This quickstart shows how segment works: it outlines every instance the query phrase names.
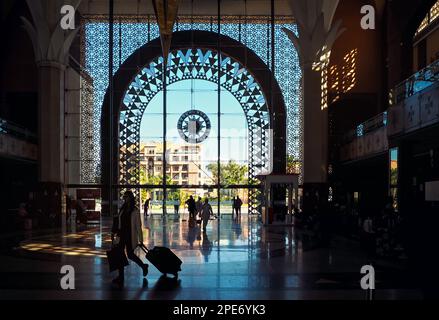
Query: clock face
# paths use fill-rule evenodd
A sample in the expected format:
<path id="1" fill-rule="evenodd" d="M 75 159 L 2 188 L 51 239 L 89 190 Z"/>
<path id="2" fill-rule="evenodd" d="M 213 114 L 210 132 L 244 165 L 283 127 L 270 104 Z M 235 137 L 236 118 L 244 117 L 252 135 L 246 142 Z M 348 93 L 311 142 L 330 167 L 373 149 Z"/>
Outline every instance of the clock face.
<path id="1" fill-rule="evenodd" d="M 197 110 L 191 110 L 182 114 L 177 123 L 177 128 L 182 139 L 190 143 L 200 143 L 204 141 L 208 136 L 210 132 L 211 128 L 211 124 L 209 119 L 207 115 L 201 111 Z"/>

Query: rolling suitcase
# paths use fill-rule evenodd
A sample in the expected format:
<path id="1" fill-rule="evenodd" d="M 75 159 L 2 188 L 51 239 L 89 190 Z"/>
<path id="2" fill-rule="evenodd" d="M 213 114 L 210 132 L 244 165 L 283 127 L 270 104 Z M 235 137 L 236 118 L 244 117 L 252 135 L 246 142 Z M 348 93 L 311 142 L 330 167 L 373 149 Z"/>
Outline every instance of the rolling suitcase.
<path id="1" fill-rule="evenodd" d="M 149 261 L 161 272 L 165 275 L 170 274 L 174 275 L 174 277 L 178 278 L 178 272 L 181 271 L 181 266 L 182 262 L 169 248 L 163 247 L 155 247 L 150 251 L 146 246 L 142 244 L 140 246 L 145 253 L 145 258 Z"/>

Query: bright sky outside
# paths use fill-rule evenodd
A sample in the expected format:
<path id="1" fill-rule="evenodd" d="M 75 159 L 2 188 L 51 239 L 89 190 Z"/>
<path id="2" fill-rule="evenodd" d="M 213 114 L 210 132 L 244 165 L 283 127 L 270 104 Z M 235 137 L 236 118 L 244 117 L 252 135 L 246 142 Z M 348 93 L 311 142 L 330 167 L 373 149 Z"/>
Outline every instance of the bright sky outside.
<path id="1" fill-rule="evenodd" d="M 208 138 L 200 144 L 202 147 L 202 162 L 203 166 L 217 161 L 218 111 L 217 84 L 203 80 L 183 80 L 168 86 L 167 101 L 167 141 L 178 144 L 185 144 L 185 142 L 180 136 L 177 129 L 177 124 L 178 120 L 183 113 L 192 109 L 199 110 L 205 113 L 209 118 L 211 122 L 211 131 Z M 248 161 L 248 131 L 247 122 L 242 107 L 233 95 L 222 88 L 221 95 L 221 160 L 226 162 L 230 160 L 243 163 Z M 140 132 L 141 136 L 141 142 L 162 142 L 163 124 L 163 90 L 153 98 L 145 110 L 142 120 Z M 191 87 L 194 91 L 191 95 Z"/>

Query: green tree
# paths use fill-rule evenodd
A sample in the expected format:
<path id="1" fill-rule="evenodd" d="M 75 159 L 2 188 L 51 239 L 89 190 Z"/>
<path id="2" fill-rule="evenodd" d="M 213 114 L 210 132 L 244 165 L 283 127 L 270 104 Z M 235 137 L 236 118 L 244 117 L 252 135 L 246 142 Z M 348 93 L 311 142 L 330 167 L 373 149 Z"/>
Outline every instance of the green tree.
<path id="1" fill-rule="evenodd" d="M 301 162 L 296 159 L 291 155 L 288 155 L 287 158 L 287 173 L 292 174 L 299 174 L 300 172 Z"/>
<path id="2" fill-rule="evenodd" d="M 248 166 L 239 164 L 233 161 L 230 161 L 226 164 L 220 163 L 220 183 L 223 185 L 231 185 L 248 184 Z M 216 183 L 218 182 L 218 163 L 212 163 L 207 166 L 207 168 L 210 172 L 213 178 Z"/>
<path id="3" fill-rule="evenodd" d="M 233 161 L 229 161 L 228 163 L 221 163 L 220 170 L 220 184 L 226 186 L 226 189 L 223 189 L 220 194 L 220 201 L 228 201 L 234 196 L 239 194 L 242 198 L 242 190 L 235 190 L 227 189 L 227 186 L 232 185 L 245 185 L 249 183 L 248 172 L 248 166 L 237 163 Z M 215 184 L 218 180 L 218 167 L 217 163 L 212 163 L 207 166 L 207 168 L 210 172 L 212 176 Z"/>
<path id="4" fill-rule="evenodd" d="M 140 168 L 140 184 L 145 185 L 157 185 L 158 188 L 162 186 L 163 182 L 163 176 L 161 175 L 148 176 L 144 168 Z M 168 200 L 173 200 L 180 199 L 180 190 L 178 189 L 170 189 L 167 194 L 168 196 Z M 153 191 L 152 187 L 147 189 L 141 189 L 141 197 L 143 202 L 145 198 L 146 199 L 148 191 L 151 194 Z M 166 185 L 174 185 L 174 183 L 171 178 L 171 177 L 167 175 L 166 178 Z"/>

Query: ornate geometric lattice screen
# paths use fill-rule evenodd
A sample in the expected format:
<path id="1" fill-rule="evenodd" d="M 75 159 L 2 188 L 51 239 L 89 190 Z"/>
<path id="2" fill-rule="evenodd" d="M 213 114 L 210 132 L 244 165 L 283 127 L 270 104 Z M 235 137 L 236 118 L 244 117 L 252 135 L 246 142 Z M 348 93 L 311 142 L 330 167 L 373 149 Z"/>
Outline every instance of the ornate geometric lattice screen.
<path id="1" fill-rule="evenodd" d="M 301 73 L 297 51 L 281 29 L 284 27 L 297 32 L 297 27 L 292 17 L 285 17 L 277 16 L 275 22 L 275 31 L 274 74 L 281 88 L 287 110 L 287 153 L 290 161 L 294 162 L 296 170 L 300 170 L 300 166 L 302 158 L 302 118 Z M 83 37 L 81 62 L 85 66 L 85 70 L 93 80 L 93 116 L 100 120 L 102 102 L 108 85 L 108 21 L 106 16 L 84 17 L 83 26 Z M 270 17 L 258 16 L 237 17 L 233 16 L 222 16 L 221 21 L 221 34 L 228 36 L 240 42 L 253 51 L 271 68 L 271 46 Z M 124 17 L 120 16 L 115 18 L 114 33 L 114 74 L 120 66 L 133 52 L 146 43 L 159 36 L 158 27 L 153 16 Z M 180 17 L 175 26 L 175 31 L 192 30 L 201 30 L 217 32 L 216 17 L 194 17 L 190 19 L 184 19 Z M 82 174 L 86 177 L 97 174 L 100 155 L 95 153 L 94 159 L 81 158 L 81 162 L 93 160 L 94 168 L 91 164 L 83 169 L 92 170 L 91 174 Z M 93 128 L 94 133 L 93 138 L 94 150 L 99 150 L 100 133 L 99 120 Z M 81 148 L 86 146 L 81 144 Z"/>
<path id="2" fill-rule="evenodd" d="M 100 150 L 95 148 L 99 147 L 98 141 L 95 140 L 95 130 L 100 124 L 99 118 L 95 117 L 95 111 L 93 101 L 93 82 L 88 75 L 81 71 L 80 84 L 81 92 L 80 103 L 81 107 L 80 118 L 80 146 L 81 144 L 80 153 L 80 183 L 99 183 L 99 170 L 100 164 L 96 160 L 95 155 L 97 150 Z"/>

